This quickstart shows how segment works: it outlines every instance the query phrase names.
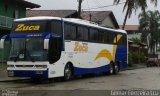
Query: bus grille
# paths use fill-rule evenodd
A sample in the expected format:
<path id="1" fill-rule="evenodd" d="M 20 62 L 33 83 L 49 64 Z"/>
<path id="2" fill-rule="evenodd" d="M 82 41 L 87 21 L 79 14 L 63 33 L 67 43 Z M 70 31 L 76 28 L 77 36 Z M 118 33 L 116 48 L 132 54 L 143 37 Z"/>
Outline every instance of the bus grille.
<path id="1" fill-rule="evenodd" d="M 16 67 L 34 67 L 34 65 L 16 65 Z"/>

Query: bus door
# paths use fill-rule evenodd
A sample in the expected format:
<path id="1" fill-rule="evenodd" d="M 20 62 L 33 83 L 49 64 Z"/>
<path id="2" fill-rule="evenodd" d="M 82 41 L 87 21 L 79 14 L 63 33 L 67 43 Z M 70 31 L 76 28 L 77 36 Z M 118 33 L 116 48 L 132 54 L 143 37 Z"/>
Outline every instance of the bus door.
<path id="1" fill-rule="evenodd" d="M 60 58 L 61 56 L 61 52 L 63 47 L 61 46 L 63 45 L 62 42 L 62 38 L 60 37 L 51 37 L 49 41 L 49 45 L 48 54 L 50 64 L 57 62 Z"/>

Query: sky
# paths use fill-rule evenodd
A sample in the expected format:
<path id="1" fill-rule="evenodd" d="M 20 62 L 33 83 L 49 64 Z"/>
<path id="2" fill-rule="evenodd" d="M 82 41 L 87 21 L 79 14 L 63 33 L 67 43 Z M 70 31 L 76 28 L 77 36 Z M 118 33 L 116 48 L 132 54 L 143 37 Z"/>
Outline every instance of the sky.
<path id="1" fill-rule="evenodd" d="M 123 13 L 123 4 L 116 5 L 102 8 L 94 9 L 91 8 L 95 8 L 104 6 L 113 5 L 113 1 L 115 0 L 83 0 L 82 6 L 82 10 L 90 9 L 86 11 L 112 11 L 114 14 L 117 20 L 119 25 L 122 25 L 124 20 L 125 14 L 125 10 Z M 78 9 L 78 0 L 25 0 L 27 1 L 35 3 L 41 5 L 41 8 L 38 8 L 38 9 L 43 10 L 65 10 L 69 9 L 76 10 Z M 138 15 L 141 11 L 142 10 L 137 10 L 136 14 L 134 11 L 130 19 L 127 20 L 127 25 L 137 25 L 139 24 L 138 19 Z M 150 0 L 148 0 L 148 6 L 147 10 L 155 10 L 160 9 L 160 2 L 158 2 L 158 6 L 156 7 L 155 8 L 153 4 L 151 4 Z M 121 1 L 123 2 L 126 0 L 122 1 L 124 0 Z M 34 10 L 38 10 L 36 9 L 34 9 Z"/>

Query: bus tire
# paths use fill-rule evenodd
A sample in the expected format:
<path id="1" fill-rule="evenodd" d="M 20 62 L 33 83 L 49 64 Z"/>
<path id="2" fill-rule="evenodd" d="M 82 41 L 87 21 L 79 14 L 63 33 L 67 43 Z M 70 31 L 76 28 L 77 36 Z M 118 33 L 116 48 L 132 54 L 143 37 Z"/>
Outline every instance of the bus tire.
<path id="1" fill-rule="evenodd" d="M 114 72 L 114 63 L 112 61 L 109 65 L 110 70 L 109 68 L 109 73 L 111 76 Z"/>
<path id="2" fill-rule="evenodd" d="M 113 75 L 118 73 L 119 72 L 119 68 L 118 65 L 112 62 L 111 61 L 110 66 L 109 74 Z"/>
<path id="3" fill-rule="evenodd" d="M 71 79 L 72 79 L 73 75 L 73 66 L 71 64 L 67 64 L 64 69 L 64 80 L 67 81 Z"/>
<path id="4" fill-rule="evenodd" d="M 113 74 L 118 74 L 119 70 L 119 68 L 118 64 L 114 64 L 114 69 Z"/>

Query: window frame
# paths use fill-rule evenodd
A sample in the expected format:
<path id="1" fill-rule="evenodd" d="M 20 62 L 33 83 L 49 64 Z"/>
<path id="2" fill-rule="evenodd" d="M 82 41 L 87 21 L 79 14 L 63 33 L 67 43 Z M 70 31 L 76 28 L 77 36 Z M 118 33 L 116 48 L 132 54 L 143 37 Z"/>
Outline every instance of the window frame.
<path id="1" fill-rule="evenodd" d="M 94 43 L 98 43 L 98 28 L 96 28 L 90 27 L 89 30 L 89 41 Z M 91 36 L 93 31 L 91 33 L 91 29 L 92 31 L 93 29 L 95 33 L 97 31 L 96 35 L 97 33 L 96 37 L 97 36 L 95 40 L 91 39 Z"/>
<path id="2" fill-rule="evenodd" d="M 68 40 L 81 41 L 83 42 L 84 40 L 84 42 L 97 43 L 107 44 L 118 45 L 117 39 L 117 35 L 120 34 L 128 36 L 127 35 L 127 34 L 119 32 L 120 31 L 116 31 L 112 30 L 114 31 L 111 30 L 100 28 L 92 26 L 89 26 L 85 25 L 72 22 L 66 21 L 64 21 L 64 29 L 65 27 L 65 23 L 66 23 L 76 26 L 76 37 L 75 39 L 66 39 L 65 37 L 65 40 Z M 88 29 L 88 39 L 87 40 L 81 39 L 76 38 L 78 37 L 77 35 L 78 33 L 78 27 L 83 27 Z M 97 39 L 93 40 L 91 39 L 92 31 L 90 30 L 96 30 L 97 32 L 97 38 L 96 36 Z M 102 32 L 101 36 L 104 36 L 102 41 L 100 40 L 99 39 L 100 39 L 99 35 L 100 37 L 99 33 Z M 107 40 L 105 39 L 106 37 L 105 36 L 111 37 Z M 114 43 L 114 39 L 116 36 L 116 43 Z M 65 36 L 65 30 L 64 32 L 64 38 Z M 128 39 L 124 40 L 124 41 L 128 42 L 126 40 Z"/>
<path id="3" fill-rule="evenodd" d="M 89 31 L 88 27 L 80 25 L 77 25 L 77 30 L 76 39 L 79 41 L 89 41 Z M 78 35 L 80 34 L 78 34 L 79 32 L 79 28 L 82 28 L 81 32 L 82 30 L 81 34 L 82 32 L 81 36 L 82 34 L 82 38 L 81 39 Z M 86 37 L 85 39 L 85 35 L 87 35 Z"/>
<path id="4" fill-rule="evenodd" d="M 64 39 L 67 40 L 76 40 L 76 39 L 77 35 L 76 37 L 77 33 L 77 26 L 74 24 L 68 22 L 64 22 Z M 67 25 L 69 25 L 73 27 L 74 25 L 75 29 L 75 37 L 73 38 L 66 38 L 66 34 L 67 30 L 66 32 L 65 27 Z M 70 28 L 70 30 L 71 30 L 71 29 Z M 71 33 L 72 33 L 72 32 L 71 31 Z"/>
<path id="5" fill-rule="evenodd" d="M 58 35 L 62 35 L 63 34 L 63 30 L 62 21 L 60 20 L 51 20 L 49 23 L 49 29 L 51 33 Z M 57 33 L 54 32 L 52 28 L 52 23 L 55 22 L 55 21 L 60 23 L 61 26 L 60 27 L 61 31 L 60 29 L 59 32 Z M 59 34 L 60 31 L 62 32 L 60 33 Z"/>

